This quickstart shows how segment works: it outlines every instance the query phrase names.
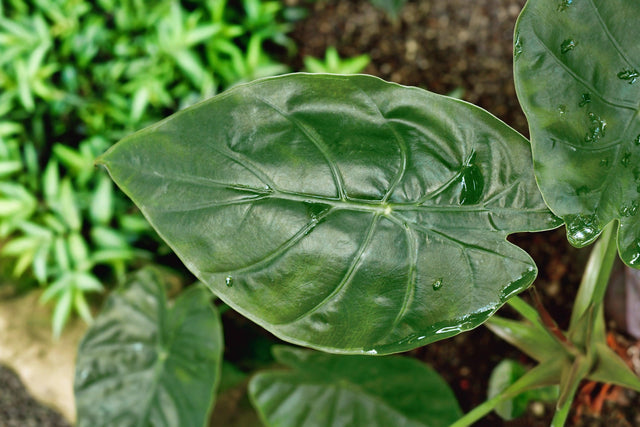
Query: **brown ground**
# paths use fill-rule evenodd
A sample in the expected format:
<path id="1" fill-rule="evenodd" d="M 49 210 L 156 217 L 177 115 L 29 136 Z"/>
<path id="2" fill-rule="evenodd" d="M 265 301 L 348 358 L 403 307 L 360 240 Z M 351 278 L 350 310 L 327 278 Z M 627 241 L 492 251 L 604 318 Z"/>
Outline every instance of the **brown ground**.
<path id="1" fill-rule="evenodd" d="M 53 339 L 51 333 L 51 322 L 52 306 L 39 303 L 41 291 L 31 291 L 25 294 L 13 294 L 14 287 L 10 284 L 0 282 L 0 427 L 60 427 L 69 425 L 67 420 L 74 421 L 75 413 L 72 385 L 77 344 L 86 330 L 86 325 L 77 318 L 70 321 L 59 340 Z"/>
<path id="2" fill-rule="evenodd" d="M 327 47 L 335 46 L 343 58 L 365 53 L 371 56 L 371 63 L 364 72 L 405 85 L 419 86 L 437 93 L 446 94 L 458 88 L 464 89 L 464 99 L 486 109 L 525 134 L 526 122 L 515 96 L 512 74 L 512 37 L 515 20 L 525 2 L 521 0 L 427 0 L 407 2 L 397 22 L 391 21 L 385 14 L 372 6 L 368 0 L 353 1 L 317 1 L 310 6 L 310 16 L 296 27 L 293 36 L 299 47 L 299 57 L 309 56 L 323 57 Z M 302 0 L 289 0 L 290 4 L 307 4 Z M 302 65 L 299 59 L 296 65 Z"/>
<path id="3" fill-rule="evenodd" d="M 16 373 L 4 366 L 0 366 L 0 425 L 4 427 L 69 427 L 68 423 L 61 415 L 37 402 L 27 391 Z"/>

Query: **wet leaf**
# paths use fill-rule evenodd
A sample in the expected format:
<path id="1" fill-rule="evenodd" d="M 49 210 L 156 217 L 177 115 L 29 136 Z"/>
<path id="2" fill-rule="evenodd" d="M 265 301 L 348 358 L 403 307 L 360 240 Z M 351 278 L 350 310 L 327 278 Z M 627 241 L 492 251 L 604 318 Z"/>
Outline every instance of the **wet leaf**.
<path id="1" fill-rule="evenodd" d="M 446 427 L 463 415 L 452 391 L 444 380 L 432 369 L 416 360 L 398 356 L 380 357 L 333 355 L 288 347 L 276 347 L 274 353 L 277 360 L 293 369 L 286 371 L 259 372 L 251 381 L 249 387 L 250 396 L 265 425 L 283 427 L 313 426 L 352 427 L 400 426 L 411 427 Z"/>
<path id="2" fill-rule="evenodd" d="M 580 247 L 593 242 L 605 225 L 615 219 L 620 221 L 618 245 L 621 256 L 627 265 L 640 266 L 640 222 L 638 216 L 640 201 L 640 78 L 640 47 L 636 25 L 640 18 L 640 8 L 636 2 L 620 0 L 561 1 L 555 0 L 530 0 L 523 10 L 516 26 L 516 41 L 514 69 L 517 93 L 530 125 L 535 171 L 543 194 L 551 209 L 566 221 L 568 238 L 573 245 Z"/>
<path id="3" fill-rule="evenodd" d="M 504 239 L 511 232 L 549 229 L 559 224 L 543 202 L 533 177 L 528 141 L 488 113 L 465 102 L 385 82 L 369 76 L 291 75 L 236 87 L 121 141 L 100 159 L 116 182 L 132 199 L 185 264 L 227 304 L 287 341 L 334 352 L 357 353 L 390 353 L 411 349 L 474 327 L 486 320 L 508 297 L 527 287 L 537 274 L 531 257 Z"/>
<path id="4" fill-rule="evenodd" d="M 210 303 L 210 293 L 204 288 L 195 286 L 182 293 L 172 307 L 168 307 L 163 286 L 154 270 L 146 269 L 137 273 L 124 289 L 111 295 L 104 308 L 81 342 L 78 353 L 74 386 L 77 406 L 78 426 L 110 425 L 203 426 L 207 421 L 219 376 L 223 345 L 220 319 Z"/>

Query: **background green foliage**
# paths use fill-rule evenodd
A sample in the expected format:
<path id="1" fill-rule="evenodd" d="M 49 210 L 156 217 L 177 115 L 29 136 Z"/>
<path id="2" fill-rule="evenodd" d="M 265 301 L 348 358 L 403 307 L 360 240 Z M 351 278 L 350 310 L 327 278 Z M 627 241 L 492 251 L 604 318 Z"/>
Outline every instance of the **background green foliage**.
<path id="1" fill-rule="evenodd" d="M 324 61 L 319 59 L 308 56 L 304 57 L 304 63 L 306 71 L 313 73 L 355 74 L 360 73 L 366 68 L 370 61 L 369 55 L 365 54 L 351 58 L 341 59 L 335 47 L 329 47 L 326 51 Z"/>
<path id="2" fill-rule="evenodd" d="M 137 210 L 114 189 L 111 180 L 94 169 L 93 160 L 116 140 L 169 114 L 241 81 L 288 71 L 286 66 L 269 56 L 265 51 L 292 53 L 295 47 L 287 35 L 292 26 L 282 18 L 284 11 L 280 1 L 245 0 L 227 4 L 227 0 L 146 2 L 135 0 L 99 0 L 94 3 L 75 0 L 48 1 L 38 0 L 26 1 L 14 0 L 0 3 L 0 238 L 3 261 L 23 283 L 37 283 L 47 287 L 41 299 L 57 301 L 53 319 L 54 333 L 59 334 L 70 314 L 74 310 L 87 320 L 92 317 L 84 294 L 101 290 L 104 282 L 121 281 L 127 271 L 153 260 L 161 244 Z"/>

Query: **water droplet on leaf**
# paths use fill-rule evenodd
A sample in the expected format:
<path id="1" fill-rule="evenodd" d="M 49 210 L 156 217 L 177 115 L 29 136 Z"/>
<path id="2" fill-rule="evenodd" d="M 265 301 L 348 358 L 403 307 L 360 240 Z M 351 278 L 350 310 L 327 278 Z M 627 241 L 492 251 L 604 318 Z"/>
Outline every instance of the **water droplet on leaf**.
<path id="1" fill-rule="evenodd" d="M 577 42 L 576 42 L 572 39 L 567 39 L 562 42 L 561 47 L 561 54 L 565 54 L 572 50 L 577 46 Z"/>
<path id="2" fill-rule="evenodd" d="M 559 114 L 563 115 L 565 114 L 567 109 L 566 105 L 562 104 L 561 104 L 557 106 L 557 111 L 558 109 Z"/>
<path id="3" fill-rule="evenodd" d="M 482 197 L 484 189 L 484 179 L 480 167 L 473 163 L 475 159 L 475 153 L 473 153 L 462 168 L 461 175 L 461 187 L 459 204 L 464 205 L 469 205 L 478 203 Z"/>
<path id="4" fill-rule="evenodd" d="M 634 140 L 634 144 L 637 146 L 640 146 L 640 133 Z"/>
<path id="5" fill-rule="evenodd" d="M 443 283 L 443 279 L 441 278 L 439 278 L 433 282 L 432 285 L 433 290 L 435 291 L 439 290 L 442 287 Z"/>
<path id="6" fill-rule="evenodd" d="M 625 69 L 616 74 L 619 79 L 627 81 L 630 84 L 634 84 L 640 76 L 640 73 L 635 69 Z"/>
<path id="7" fill-rule="evenodd" d="M 590 123 L 589 131 L 585 136 L 585 142 L 594 143 L 605 136 L 606 122 L 599 116 L 593 112 L 589 112 L 588 116 Z"/>
<path id="8" fill-rule="evenodd" d="M 519 31 L 515 36 L 514 49 L 514 53 L 513 51 L 514 59 L 517 60 L 522 53 L 523 51 L 523 46 L 522 42 Z"/>
<path id="9" fill-rule="evenodd" d="M 625 248 L 622 252 L 622 258 L 627 261 L 630 266 L 636 266 L 640 265 L 640 239 L 635 239 L 631 245 Z"/>
<path id="10" fill-rule="evenodd" d="M 638 208 L 639 206 L 638 201 L 632 201 L 631 203 L 624 205 L 623 204 L 620 208 L 620 216 L 625 217 L 635 216 L 637 214 Z"/>
<path id="11" fill-rule="evenodd" d="M 573 2 L 573 0 L 560 0 L 560 2 L 557 8 L 557 11 L 565 11 Z"/>
<path id="12" fill-rule="evenodd" d="M 463 330 L 463 325 L 455 325 L 453 326 L 442 327 L 436 331 L 436 334 L 453 334 L 464 331 Z"/>
<path id="13" fill-rule="evenodd" d="M 567 238 L 572 245 L 578 247 L 582 247 L 592 242 L 598 235 L 601 231 L 599 221 L 596 215 L 585 215 L 579 214 L 577 215 L 568 215 L 563 218 L 566 224 L 567 230 Z"/>
<path id="14" fill-rule="evenodd" d="M 607 158 L 605 158 L 600 160 L 599 166 L 604 167 L 608 167 L 609 165 L 609 159 Z"/>
<path id="15" fill-rule="evenodd" d="M 591 97 L 589 93 L 583 93 L 581 98 L 582 98 L 580 102 L 579 103 L 579 107 L 583 107 L 589 103 L 591 102 Z"/>
<path id="16" fill-rule="evenodd" d="M 232 276 L 227 276 L 225 280 L 225 283 L 227 287 L 232 287 L 234 283 L 234 280 Z"/>
<path id="17" fill-rule="evenodd" d="M 308 202 L 304 202 L 306 209 L 307 216 L 311 219 L 317 221 L 317 218 L 324 215 L 331 207 L 330 205 L 321 203 Z"/>
<path id="18" fill-rule="evenodd" d="M 621 163 L 624 167 L 628 167 L 631 161 L 631 153 L 629 152 L 625 152 L 622 157 L 621 159 Z"/>

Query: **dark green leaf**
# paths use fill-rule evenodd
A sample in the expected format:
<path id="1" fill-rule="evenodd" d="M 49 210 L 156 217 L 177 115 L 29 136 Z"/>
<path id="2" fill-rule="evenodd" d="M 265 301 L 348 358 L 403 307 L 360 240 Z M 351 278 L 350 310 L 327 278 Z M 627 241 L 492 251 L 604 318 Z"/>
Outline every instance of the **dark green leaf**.
<path id="1" fill-rule="evenodd" d="M 205 426 L 219 376 L 223 345 L 219 317 L 210 303 L 210 293 L 202 287 L 192 287 L 180 295 L 171 309 L 167 305 L 165 292 L 158 276 L 152 269 L 137 272 L 125 289 L 114 293 L 80 344 L 76 366 L 75 387 L 76 402 L 78 409 L 78 426 L 114 425 L 193 426 Z"/>
<path id="2" fill-rule="evenodd" d="M 559 224 L 546 207 L 534 182 L 528 141 L 482 109 L 416 88 L 407 88 L 367 76 L 291 75 L 239 86 L 123 140 L 100 159 L 120 187 L 133 199 L 156 229 L 192 271 L 229 305 L 287 341 L 330 351 L 357 353 L 390 353 L 414 348 L 475 327 L 487 319 L 508 297 L 529 286 L 537 271 L 531 257 L 504 239 L 511 232 L 549 229 Z"/>
<path id="3" fill-rule="evenodd" d="M 446 383 L 436 372 L 414 359 L 402 357 L 379 357 L 332 355 L 288 347 L 276 347 L 274 354 L 277 360 L 293 369 L 289 371 L 274 371 L 260 373 L 251 380 L 249 387 L 250 396 L 267 426 L 289 427 L 340 426 L 351 427 L 402 426 L 406 427 L 447 426 L 459 418 L 462 414 L 454 395 Z"/>
<path id="4" fill-rule="evenodd" d="M 566 221 L 569 241 L 576 246 L 585 246 L 595 239 L 605 225 L 615 219 L 620 221 L 618 244 L 621 256 L 628 265 L 640 265 L 640 223 L 637 216 L 640 206 L 640 122 L 638 118 L 640 94 L 640 45 L 638 41 L 636 23 L 640 21 L 640 9 L 637 2 L 620 0 L 587 0 L 583 1 L 551 0 L 529 0 L 516 25 L 515 61 L 514 68 L 517 92 L 530 124 L 535 171 L 543 194 L 551 209 Z"/>

